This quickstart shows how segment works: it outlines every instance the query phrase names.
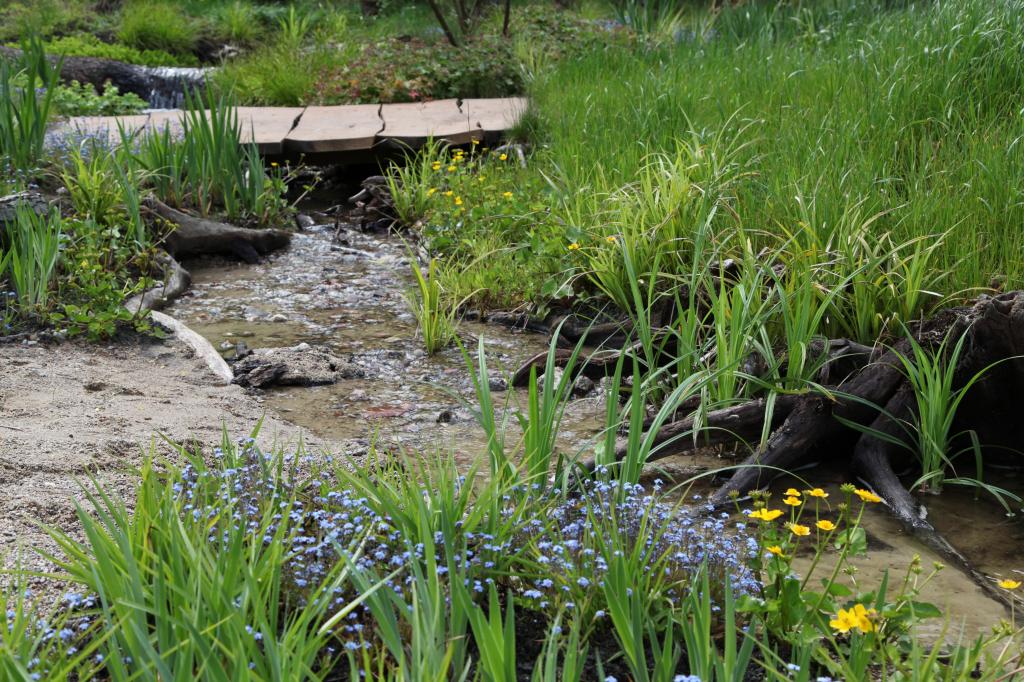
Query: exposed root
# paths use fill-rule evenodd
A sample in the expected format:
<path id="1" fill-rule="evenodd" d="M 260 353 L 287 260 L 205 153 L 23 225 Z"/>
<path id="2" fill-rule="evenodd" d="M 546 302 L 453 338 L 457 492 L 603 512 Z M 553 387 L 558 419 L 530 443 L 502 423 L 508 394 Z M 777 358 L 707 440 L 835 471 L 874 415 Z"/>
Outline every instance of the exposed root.
<path id="1" fill-rule="evenodd" d="M 248 229 L 193 216 L 170 207 L 154 198 L 148 198 L 144 204 L 161 218 L 173 224 L 176 228 L 165 237 L 164 248 L 175 258 L 190 255 L 220 254 L 234 256 L 248 263 L 258 263 L 259 256 L 287 246 L 292 234 L 281 230 L 269 229 Z"/>
<path id="2" fill-rule="evenodd" d="M 818 343 L 811 353 L 829 355 L 816 377 L 823 390 L 801 395 L 778 395 L 768 426 L 771 433 L 764 445 L 733 472 L 711 497 L 712 504 L 727 505 L 732 493 L 745 494 L 764 485 L 784 471 L 793 470 L 820 455 L 820 445 L 846 435 L 854 438 L 852 468 L 881 496 L 893 517 L 944 561 L 962 570 L 991 597 L 1007 605 L 1007 596 L 975 568 L 927 521 L 926 512 L 900 481 L 893 468 L 893 460 L 906 455 L 893 441 L 907 440 L 907 426 L 916 416 L 916 396 L 902 369 L 900 357 L 910 354 L 910 342 L 904 339 L 888 350 L 840 340 Z M 1024 435 L 1024 423 L 1014 416 L 1013 397 L 1024 390 L 1024 292 L 1010 292 L 993 297 L 983 296 L 971 307 L 943 310 L 914 329 L 915 341 L 934 350 L 947 338 L 957 339 L 966 334 L 964 349 L 957 361 L 954 389 L 959 389 L 981 371 L 989 372 L 960 406 L 954 432 L 969 429 L 986 434 L 985 445 L 1014 447 Z M 654 438 L 656 445 L 650 459 L 682 453 L 707 445 L 754 440 L 764 433 L 767 402 L 762 398 L 709 413 L 702 422 L 693 404 L 686 405 L 690 415 L 662 426 Z M 593 371 L 606 371 L 618 361 L 620 354 L 607 354 L 591 360 Z M 536 357 L 525 366 L 526 377 L 530 367 L 544 364 Z M 618 448 L 617 458 L 625 457 L 625 448 Z M 636 353 L 635 345 L 622 353 Z M 525 377 L 522 368 L 516 378 Z"/>
<path id="3" fill-rule="evenodd" d="M 125 306 L 131 313 L 137 313 L 141 310 L 162 310 L 179 297 L 188 289 L 191 283 L 191 274 L 184 268 L 168 253 L 161 252 L 159 259 L 164 267 L 164 279 L 160 285 L 147 290 L 142 294 L 134 297 L 126 302 Z"/>

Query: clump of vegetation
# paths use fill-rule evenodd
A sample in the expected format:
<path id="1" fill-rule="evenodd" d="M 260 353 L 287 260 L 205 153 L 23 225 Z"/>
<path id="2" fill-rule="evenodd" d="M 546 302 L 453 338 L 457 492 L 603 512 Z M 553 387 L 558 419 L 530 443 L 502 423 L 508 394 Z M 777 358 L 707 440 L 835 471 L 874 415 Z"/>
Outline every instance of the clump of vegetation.
<path id="1" fill-rule="evenodd" d="M 126 115 L 140 112 L 147 108 L 149 104 L 133 93 L 120 93 L 119 89 L 108 82 L 104 86 L 102 93 L 98 94 L 95 89 L 90 85 L 72 81 L 69 85 L 57 87 L 53 99 L 53 105 L 57 112 L 66 116 L 109 116 Z"/>
<path id="2" fill-rule="evenodd" d="M 449 300 L 441 286 L 437 260 L 432 258 L 425 273 L 415 256 L 410 256 L 416 287 L 408 292 L 406 299 L 409 307 L 416 319 L 419 332 L 428 354 L 433 354 L 450 345 L 457 339 L 458 313 L 458 304 Z"/>
<path id="3" fill-rule="evenodd" d="M 198 61 L 192 54 L 174 54 L 161 50 L 138 49 L 124 44 L 103 42 L 93 34 L 73 34 L 50 39 L 43 43 L 47 54 L 103 58 L 146 66 L 198 66 Z"/>
<path id="4" fill-rule="evenodd" d="M 22 57 L 19 61 L 0 59 L 0 121 L 0 166 L 4 171 L 4 182 L 8 187 L 19 188 L 38 170 L 42 160 L 45 137 L 59 72 L 47 62 L 44 52 L 38 40 L 28 40 L 23 45 Z"/>
<path id="5" fill-rule="evenodd" d="M 141 50 L 157 50 L 175 54 L 187 54 L 194 49 L 196 42 L 196 33 L 187 15 L 178 4 L 159 0 L 128 0 L 122 10 L 118 35 L 119 39 L 128 45 Z"/>
<path id="6" fill-rule="evenodd" d="M 485 309 L 511 308 L 552 295 L 561 287 L 563 296 L 570 289 L 562 287 L 569 263 L 564 244 L 544 241 L 545 232 L 551 229 L 542 179 L 522 169 L 508 151 L 493 151 L 473 142 L 469 151 L 430 144 L 410 163 L 391 166 L 388 172 L 398 218 L 406 225 L 415 225 L 417 233 L 430 251 L 442 254 L 458 267 L 448 271 L 446 287 L 454 298 Z"/>
<path id="7" fill-rule="evenodd" d="M 421 32 L 407 40 L 396 40 L 393 34 L 380 35 L 357 30 L 327 31 L 323 28 L 331 16 L 310 18 L 305 32 L 317 36 L 313 46 L 298 55 L 287 30 L 273 43 L 229 63 L 215 77 L 217 83 L 247 104 L 279 105 L 399 102 L 455 97 L 498 97 L 522 92 L 526 84 L 513 41 L 502 36 L 500 25 L 488 23 L 476 38 L 455 47 L 430 32 Z M 516 40 L 529 45 L 532 59 L 553 59 L 579 54 L 591 47 L 611 42 L 627 42 L 629 37 L 546 7 L 517 8 L 513 14 Z M 303 68 L 294 68 L 295 58 L 303 60 Z M 291 24 L 301 23 L 297 17 Z"/>

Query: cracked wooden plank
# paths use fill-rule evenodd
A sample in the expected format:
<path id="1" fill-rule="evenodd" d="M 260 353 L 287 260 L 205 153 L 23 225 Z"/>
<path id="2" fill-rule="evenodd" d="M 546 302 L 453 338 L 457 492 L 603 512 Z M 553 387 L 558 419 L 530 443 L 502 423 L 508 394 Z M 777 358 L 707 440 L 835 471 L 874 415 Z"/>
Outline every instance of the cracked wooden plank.
<path id="1" fill-rule="evenodd" d="M 522 97 L 490 100 L 482 99 L 460 101 L 451 99 L 414 103 L 295 107 L 237 107 L 241 142 L 254 142 L 262 154 L 324 154 L 368 151 L 383 141 L 392 152 L 396 146 L 418 147 L 432 137 L 460 145 L 484 138 L 484 133 L 499 134 L 514 125 L 527 103 Z M 73 118 L 56 127 L 58 133 L 75 132 L 103 136 L 115 143 L 119 140 L 118 123 L 132 134 L 161 130 L 166 127 L 176 134 L 181 132 L 182 111 L 168 110 L 134 116 Z"/>
<path id="2" fill-rule="evenodd" d="M 382 129 L 383 124 L 379 115 L 380 105 L 366 105 L 312 106 L 306 108 L 301 117 L 298 124 L 287 136 L 284 141 L 284 150 L 301 154 L 345 152 L 371 149 L 376 141 L 377 133 Z"/>
<path id="3" fill-rule="evenodd" d="M 462 108 L 469 120 L 471 127 L 476 134 L 481 135 L 485 133 L 501 133 L 513 128 L 527 108 L 527 99 L 522 97 L 511 97 L 509 98 L 477 99 L 467 99 L 462 101 Z"/>
<path id="4" fill-rule="evenodd" d="M 426 102 L 389 104 L 382 105 L 381 113 L 385 126 L 377 137 L 413 148 L 421 147 L 429 138 L 442 139 L 456 145 L 467 144 L 474 138 L 469 119 L 455 99 L 445 99 Z"/>
<path id="5" fill-rule="evenodd" d="M 238 107 L 236 111 L 240 128 L 240 142 L 245 143 L 254 142 L 261 154 L 276 155 L 283 153 L 286 139 L 296 125 L 305 111 L 305 107 Z"/>
<path id="6" fill-rule="evenodd" d="M 120 142 L 121 130 L 130 135 L 134 135 L 145 128 L 149 121 L 149 114 L 141 114 L 111 117 L 98 116 L 74 117 L 57 126 L 54 132 L 60 136 L 104 138 L 111 143 Z"/>

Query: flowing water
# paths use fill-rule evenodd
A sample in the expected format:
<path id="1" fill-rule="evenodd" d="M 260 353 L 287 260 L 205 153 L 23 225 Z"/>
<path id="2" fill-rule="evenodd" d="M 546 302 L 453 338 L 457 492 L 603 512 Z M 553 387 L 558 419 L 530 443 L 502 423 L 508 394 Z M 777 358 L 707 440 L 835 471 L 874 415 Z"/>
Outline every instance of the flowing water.
<path id="1" fill-rule="evenodd" d="M 460 467 L 467 468 L 484 455 L 485 440 L 472 415 L 473 390 L 462 354 L 454 347 L 429 358 L 415 337 L 415 322 L 402 298 L 412 283 L 406 247 L 400 239 L 343 229 L 337 242 L 331 227 L 314 227 L 295 236 L 291 247 L 254 266 L 213 260 L 185 264 L 193 274 L 192 291 L 170 311 L 230 356 L 240 342 L 251 348 L 292 346 L 302 342 L 324 346 L 363 369 L 364 376 L 327 386 L 274 388 L 264 393 L 266 406 L 321 437 L 341 443 L 347 454 L 365 453 L 372 440 L 394 449 L 424 453 L 453 452 Z M 932 522 L 984 573 L 1002 578 L 1024 569 L 1024 526 L 987 499 L 976 501 L 971 491 L 952 489 L 929 501 Z M 924 590 L 923 597 L 951 613 L 950 629 L 975 636 L 1007 614 L 959 570 L 949 566 Z M 871 549 L 869 559 L 857 561 L 859 584 L 875 586 L 887 569 L 895 580 L 902 577 L 914 554 L 921 554 L 927 571 L 934 559 L 879 508 L 872 508 L 864 520 Z M 464 323 L 461 330 L 475 356 L 475 339 L 483 339 L 491 377 L 505 376 L 527 358 L 547 348 L 547 338 L 494 325 Z M 586 450 L 603 424 L 604 401 L 599 388 L 591 395 L 570 402 L 557 443 L 569 456 Z M 733 463 L 711 452 L 662 460 L 651 474 L 680 482 L 708 470 Z M 840 474 L 821 468 L 801 473 L 808 483 L 830 489 L 832 502 L 839 499 Z M 525 393 L 515 389 L 495 393 L 496 404 L 523 405 Z M 945 624 L 937 621 L 924 629 L 925 636 L 942 637 Z M 795 480 L 777 481 L 776 500 L 787 486 L 806 487 Z M 510 416 L 509 445 L 519 432 Z M 1006 487 L 1024 491 L 1024 480 L 1014 480 Z M 796 570 L 807 570 L 808 559 L 797 558 Z M 699 479 L 693 489 L 706 492 L 706 479 Z"/>
<path id="2" fill-rule="evenodd" d="M 150 91 L 146 99 L 150 109 L 181 109 L 185 103 L 186 93 L 200 91 L 212 69 L 208 67 L 140 67 L 140 71 L 149 81 Z"/>

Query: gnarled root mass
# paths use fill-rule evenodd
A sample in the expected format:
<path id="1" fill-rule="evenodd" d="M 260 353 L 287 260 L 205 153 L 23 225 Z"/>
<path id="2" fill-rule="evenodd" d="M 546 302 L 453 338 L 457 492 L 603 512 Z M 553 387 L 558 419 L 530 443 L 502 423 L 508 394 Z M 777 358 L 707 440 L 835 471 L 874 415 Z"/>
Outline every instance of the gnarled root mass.
<path id="1" fill-rule="evenodd" d="M 911 354 L 911 342 L 905 338 L 886 350 L 840 341 L 827 342 L 829 358 L 817 378 L 825 390 L 776 397 L 769 416 L 768 402 L 762 398 L 708 413 L 699 424 L 693 415 L 663 425 L 656 434 L 651 460 L 715 444 L 758 441 L 768 418 L 770 437 L 712 494 L 712 502 L 725 506 L 733 493 L 744 494 L 765 484 L 782 471 L 791 470 L 822 457 L 824 443 L 837 443 L 844 437 L 854 442 L 850 463 L 854 472 L 880 496 L 893 516 L 910 532 L 946 561 L 965 571 L 989 595 L 1007 604 L 1006 596 L 974 568 L 927 520 L 927 510 L 912 496 L 895 473 L 894 462 L 907 462 L 908 450 L 893 443 L 908 440 L 908 425 L 916 418 L 917 401 L 899 358 Z M 1024 437 L 1024 423 L 1015 409 L 1015 397 L 1024 392 L 1024 290 L 979 298 L 972 306 L 945 309 L 913 329 L 914 340 L 926 348 L 937 349 L 944 339 L 967 335 L 955 369 L 955 391 L 983 371 L 983 378 L 972 386 L 958 411 L 953 433 L 973 431 L 994 457 L 1002 457 Z M 615 362 L 605 354 L 596 365 L 603 371 Z M 849 450 L 829 448 L 847 458 Z"/>
<path id="2" fill-rule="evenodd" d="M 244 228 L 194 216 L 173 208 L 154 198 L 147 198 L 144 203 L 149 212 L 164 228 L 157 227 L 156 232 L 164 235 L 162 243 L 164 250 L 158 258 L 165 273 L 162 283 L 127 302 L 127 306 L 130 311 L 163 309 L 186 291 L 191 283 L 191 276 L 178 260 L 184 256 L 217 254 L 235 257 L 248 263 L 257 263 L 260 256 L 288 245 L 292 234 L 281 230 Z"/>

